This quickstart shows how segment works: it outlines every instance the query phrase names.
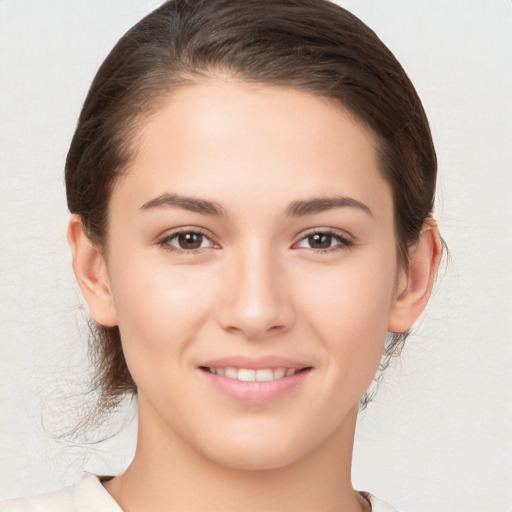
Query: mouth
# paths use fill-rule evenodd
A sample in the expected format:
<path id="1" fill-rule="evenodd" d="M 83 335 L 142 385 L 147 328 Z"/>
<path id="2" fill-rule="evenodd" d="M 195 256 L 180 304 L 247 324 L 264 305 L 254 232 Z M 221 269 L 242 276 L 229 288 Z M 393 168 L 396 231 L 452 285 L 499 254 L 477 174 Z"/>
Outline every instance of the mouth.
<path id="1" fill-rule="evenodd" d="M 206 382 L 223 395 L 245 404 L 261 405 L 272 402 L 296 390 L 302 389 L 313 370 L 312 366 L 289 359 L 279 357 L 270 356 L 261 358 L 229 357 L 204 362 L 197 368 L 205 378 Z"/>
<path id="2" fill-rule="evenodd" d="M 309 371 L 313 367 L 293 368 L 282 367 L 272 368 L 259 368 L 259 369 L 216 366 L 216 367 L 200 366 L 201 370 L 209 373 L 215 375 L 223 376 L 227 378 L 244 382 L 266 382 L 283 379 L 287 378 L 299 373 Z"/>

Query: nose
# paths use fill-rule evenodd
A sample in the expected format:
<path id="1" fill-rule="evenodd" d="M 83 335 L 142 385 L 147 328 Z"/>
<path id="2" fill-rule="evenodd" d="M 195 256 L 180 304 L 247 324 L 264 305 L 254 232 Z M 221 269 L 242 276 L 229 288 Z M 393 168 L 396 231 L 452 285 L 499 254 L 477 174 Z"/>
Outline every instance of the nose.
<path id="1" fill-rule="evenodd" d="M 223 286 L 221 302 L 218 309 L 218 322 L 224 330 L 240 335 L 249 340 L 261 340 L 287 330 L 291 328 L 295 320 L 290 291 L 286 284 L 286 278 L 281 265 L 277 259 L 264 251 L 254 249 L 241 256 L 233 258 L 229 263 L 229 269 L 227 279 L 223 280 Z"/>

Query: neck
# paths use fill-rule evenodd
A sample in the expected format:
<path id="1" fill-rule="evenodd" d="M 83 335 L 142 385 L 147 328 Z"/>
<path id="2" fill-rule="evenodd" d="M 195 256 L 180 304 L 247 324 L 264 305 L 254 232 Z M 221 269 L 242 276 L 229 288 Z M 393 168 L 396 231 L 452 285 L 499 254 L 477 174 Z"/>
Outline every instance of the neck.
<path id="1" fill-rule="evenodd" d="M 273 469 L 238 469 L 219 464 L 203 456 L 178 437 L 155 427 L 154 422 L 145 420 L 147 415 L 139 413 L 139 428 L 137 448 L 134 460 L 124 474 L 104 483 L 106 489 L 126 512 L 185 510 L 192 512 L 208 510 L 237 511 L 241 510 L 274 512 L 288 510 L 296 512 L 316 510 L 353 512 L 365 510 L 365 501 L 352 487 L 350 478 L 353 440 L 357 413 L 355 409 L 351 414 L 343 428 L 336 432 L 314 451 L 291 463 Z"/>

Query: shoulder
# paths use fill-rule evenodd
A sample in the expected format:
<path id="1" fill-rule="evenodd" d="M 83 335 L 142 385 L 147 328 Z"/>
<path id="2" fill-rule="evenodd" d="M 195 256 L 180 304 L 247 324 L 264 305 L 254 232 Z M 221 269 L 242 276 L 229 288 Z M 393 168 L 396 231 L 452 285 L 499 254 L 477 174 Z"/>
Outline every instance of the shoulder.
<path id="1" fill-rule="evenodd" d="M 80 480 L 75 484 L 60 491 L 31 498 L 19 498 L 0 502 L 0 512 L 123 512 L 117 504 L 104 488 L 101 483 L 98 477 L 89 473 L 84 473 Z"/>
<path id="2" fill-rule="evenodd" d="M 367 492 L 359 492 L 364 497 L 370 502 L 372 507 L 371 512 L 400 512 L 387 503 L 373 495 Z"/>

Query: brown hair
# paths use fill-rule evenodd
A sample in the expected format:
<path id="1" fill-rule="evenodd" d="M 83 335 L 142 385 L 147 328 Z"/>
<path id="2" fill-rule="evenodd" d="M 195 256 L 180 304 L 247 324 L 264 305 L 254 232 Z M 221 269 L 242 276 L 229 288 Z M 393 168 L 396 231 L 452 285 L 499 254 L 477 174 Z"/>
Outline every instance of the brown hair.
<path id="1" fill-rule="evenodd" d="M 121 38 L 102 64 L 88 92 L 68 154 L 65 173 L 68 205 L 71 212 L 79 214 L 90 238 L 102 250 L 107 240 L 109 198 L 114 184 L 129 162 L 134 152 L 138 124 L 158 108 L 160 99 L 177 87 L 223 73 L 248 82 L 295 88 L 335 100 L 372 130 L 377 141 L 381 170 L 393 192 L 395 228 L 399 261 L 406 266 L 409 246 L 417 240 L 423 223 L 433 210 L 437 162 L 427 118 L 415 89 L 395 57 L 370 28 L 346 10 L 326 0 L 170 0 L 140 21 Z M 97 370 L 95 384 L 101 393 L 100 409 L 107 410 L 116 405 L 124 394 L 137 392 L 123 356 L 118 327 L 108 328 L 93 323 L 94 338 L 91 344 Z M 383 364 L 400 349 L 407 333 L 392 333 L 387 345 Z"/>

